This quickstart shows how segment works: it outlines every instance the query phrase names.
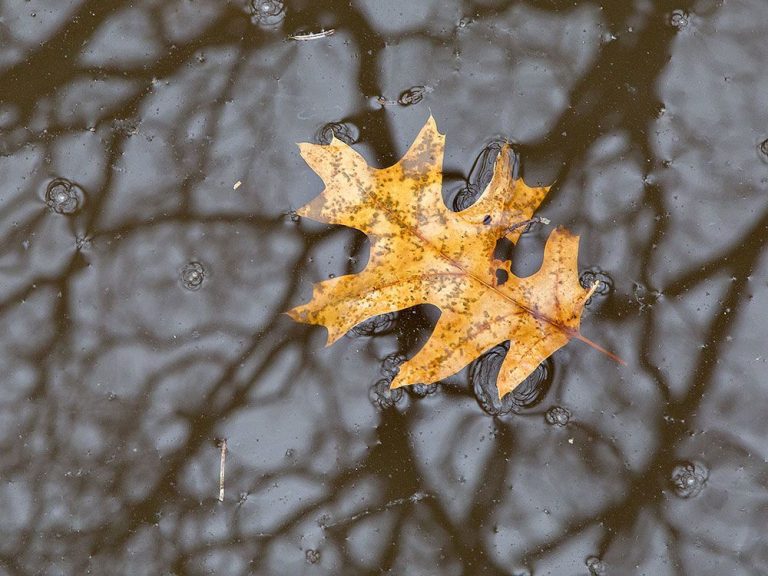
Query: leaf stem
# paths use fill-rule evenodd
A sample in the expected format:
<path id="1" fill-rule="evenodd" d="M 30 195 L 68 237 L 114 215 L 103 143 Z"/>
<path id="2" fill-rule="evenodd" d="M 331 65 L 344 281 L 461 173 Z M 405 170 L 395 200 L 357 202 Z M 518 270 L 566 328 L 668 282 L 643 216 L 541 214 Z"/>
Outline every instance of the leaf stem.
<path id="1" fill-rule="evenodd" d="M 591 347 L 604 354 L 622 366 L 626 366 L 627 364 L 622 358 L 611 352 L 579 333 L 574 335 L 574 338 L 579 340 Z"/>

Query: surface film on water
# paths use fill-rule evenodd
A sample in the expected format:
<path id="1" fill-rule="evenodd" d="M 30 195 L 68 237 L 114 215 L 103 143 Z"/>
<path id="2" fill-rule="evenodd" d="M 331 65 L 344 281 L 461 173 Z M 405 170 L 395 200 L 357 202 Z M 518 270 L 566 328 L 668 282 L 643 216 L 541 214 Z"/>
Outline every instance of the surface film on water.
<path id="1" fill-rule="evenodd" d="M 15 1 L 0 5 L 0 575 L 200 574 L 285 576 L 408 575 L 749 575 L 766 573 L 768 447 L 766 361 L 768 294 L 768 122 L 766 116 L 768 5 L 765 0 L 656 2 L 525 0 L 131 0 Z M 427 302 L 402 311 L 376 307 L 369 318 L 347 317 L 342 331 L 295 321 L 284 312 L 308 302 L 324 283 L 340 283 L 373 265 L 371 238 L 342 222 L 318 223 L 302 207 L 345 177 L 331 159 L 312 168 L 297 145 L 349 147 L 360 167 L 388 168 L 402 158 L 431 114 L 444 138 L 441 208 L 459 217 L 489 185 L 499 153 L 509 153 L 513 174 L 532 187 L 552 187 L 519 240 L 499 242 L 495 253 L 511 260 L 495 287 L 505 291 L 541 268 L 548 237 L 561 226 L 578 236 L 579 250 L 566 281 L 578 292 L 600 283 L 577 318 L 553 328 L 533 309 L 530 332 L 553 344 L 552 355 L 510 394 L 498 399 L 497 374 L 530 357 L 532 338 L 519 338 L 514 314 L 493 326 L 504 334 L 443 379 L 391 389 L 393 380 L 424 346 L 445 312 Z M 590 341 L 622 357 L 625 367 L 591 346 Z M 402 264 L 414 263 L 424 247 L 416 243 Z"/>

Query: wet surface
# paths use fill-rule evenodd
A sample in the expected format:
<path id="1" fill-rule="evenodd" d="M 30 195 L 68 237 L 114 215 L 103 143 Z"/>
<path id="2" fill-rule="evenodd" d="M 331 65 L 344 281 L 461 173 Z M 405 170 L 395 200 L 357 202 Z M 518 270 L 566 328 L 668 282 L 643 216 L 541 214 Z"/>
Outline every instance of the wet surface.
<path id="1" fill-rule="evenodd" d="M 0 409 L 0 574 L 236 574 L 747 575 L 768 573 L 768 476 L 766 367 L 768 126 L 766 115 L 768 5 L 763 0 L 650 2 L 354 1 L 11 1 L 0 2 L 0 289 L 2 384 Z M 511 141 L 527 183 L 555 185 L 538 214 L 552 223 L 532 226 L 510 250 L 516 275 L 537 270 L 545 237 L 559 224 L 581 234 L 581 281 L 607 280 L 583 312 L 582 331 L 628 361 L 624 368 L 576 341 L 554 355 L 544 377 L 515 406 L 495 406 L 484 377 L 498 364 L 499 348 L 441 385 L 388 391 L 399 364 L 423 344 L 438 315 L 434 307 L 412 309 L 361 325 L 328 349 L 322 329 L 294 323 L 281 312 L 308 300 L 313 282 L 363 269 L 368 247 L 361 234 L 301 219 L 294 211 L 321 191 L 321 182 L 300 158 L 295 143 L 345 140 L 377 167 L 400 158 L 431 111 L 447 136 L 444 193 L 448 206 L 466 207 L 481 190 L 501 142 Z M 219 501 L 221 440 L 228 439 L 224 499 Z"/>

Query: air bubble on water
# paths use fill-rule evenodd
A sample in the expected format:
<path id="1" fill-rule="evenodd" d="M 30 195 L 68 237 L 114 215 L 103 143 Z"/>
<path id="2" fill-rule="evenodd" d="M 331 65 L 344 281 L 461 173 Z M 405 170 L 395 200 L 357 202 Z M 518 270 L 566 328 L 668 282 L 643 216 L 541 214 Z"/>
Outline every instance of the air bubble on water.
<path id="1" fill-rule="evenodd" d="M 182 269 L 180 274 L 182 285 L 188 290 L 194 291 L 200 288 L 206 275 L 206 270 L 200 262 L 192 261 L 185 265 Z"/>
<path id="2" fill-rule="evenodd" d="M 319 551 L 314 549 L 308 549 L 305 554 L 305 558 L 307 563 L 312 565 L 319 563 L 321 559 L 321 555 Z"/>
<path id="3" fill-rule="evenodd" d="M 545 412 L 545 420 L 548 424 L 561 427 L 565 427 L 569 422 L 571 414 L 567 409 L 561 406 L 553 406 Z"/>
<path id="4" fill-rule="evenodd" d="M 283 0 L 251 0 L 250 5 L 251 19 L 252 23 L 264 26 L 274 26 L 282 22 L 285 17 L 285 8 Z"/>
<path id="5" fill-rule="evenodd" d="M 434 394 L 437 390 L 438 386 L 436 383 L 427 384 L 423 383 L 418 383 L 406 387 L 407 392 L 408 392 L 413 396 L 417 398 L 423 398 L 430 395 Z"/>
<path id="6" fill-rule="evenodd" d="M 402 399 L 403 393 L 401 388 L 391 389 L 390 385 L 392 381 L 390 378 L 384 378 L 379 380 L 371 387 L 369 395 L 371 401 L 377 406 L 382 409 L 392 408 Z"/>
<path id="7" fill-rule="evenodd" d="M 681 30 L 687 27 L 689 23 L 689 14 L 682 9 L 676 9 L 671 12 L 670 18 L 670 25 L 677 29 Z"/>
<path id="8" fill-rule="evenodd" d="M 422 101 L 426 92 L 429 90 L 424 86 L 414 86 L 401 93 L 398 99 L 398 103 L 403 106 L 408 106 L 416 104 Z"/>
<path id="9" fill-rule="evenodd" d="M 316 142 L 323 145 L 329 145 L 334 137 L 348 145 L 352 145 L 359 141 L 360 136 L 360 132 L 356 125 L 350 122 L 329 122 L 321 127 L 316 134 Z"/>
<path id="10" fill-rule="evenodd" d="M 366 336 L 371 336 L 383 333 L 391 330 L 395 323 L 397 317 L 397 313 L 393 312 L 379 315 L 371 318 L 357 325 L 350 330 L 350 335 L 359 337 Z"/>
<path id="11" fill-rule="evenodd" d="M 585 563 L 589 571 L 591 576 L 602 576 L 606 574 L 607 570 L 605 564 L 599 557 L 595 556 L 591 556 L 586 559 Z"/>
<path id="12" fill-rule="evenodd" d="M 79 210 L 84 200 L 84 195 L 81 188 L 69 180 L 64 178 L 55 178 L 47 185 L 45 197 L 46 205 L 54 212 L 58 214 L 73 214 Z"/>
<path id="13" fill-rule="evenodd" d="M 497 379 L 504 359 L 509 348 L 509 341 L 495 347 L 470 364 L 470 380 L 477 400 L 483 410 L 492 415 L 503 415 L 512 412 L 518 413 L 522 410 L 533 406 L 540 402 L 549 388 L 552 377 L 552 367 L 550 358 L 544 361 L 521 383 L 510 393 L 506 394 L 501 400 L 498 396 Z"/>
<path id="14" fill-rule="evenodd" d="M 611 276 L 607 273 L 599 268 L 596 267 L 583 271 L 579 278 L 580 285 L 586 289 L 590 289 L 596 281 L 599 281 L 599 285 L 591 297 L 584 304 L 589 305 L 596 297 L 604 297 L 610 294 L 614 289 L 614 282 Z"/>
<path id="15" fill-rule="evenodd" d="M 701 463 L 684 461 L 679 463 L 673 468 L 670 479 L 673 490 L 678 497 L 683 498 L 690 498 L 699 494 L 703 488 L 708 478 L 709 473 L 707 468 Z"/>

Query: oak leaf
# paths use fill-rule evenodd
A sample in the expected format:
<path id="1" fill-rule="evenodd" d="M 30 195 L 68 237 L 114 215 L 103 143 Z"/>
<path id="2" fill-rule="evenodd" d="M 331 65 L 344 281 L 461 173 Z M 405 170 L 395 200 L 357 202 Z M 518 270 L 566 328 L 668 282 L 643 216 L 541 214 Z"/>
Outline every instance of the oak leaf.
<path id="1" fill-rule="evenodd" d="M 546 242 L 542 266 L 535 274 L 521 279 L 510 272 L 509 261 L 501 262 L 492 257 L 500 237 L 515 242 L 550 188 L 528 186 L 520 179 L 512 179 L 508 146 L 503 148 L 495 163 L 491 182 L 473 205 L 458 213 L 446 208 L 441 192 L 444 139 L 431 116 L 403 158 L 390 168 L 371 168 L 359 153 L 335 137 L 329 145 L 299 144 L 301 156 L 326 184 L 323 192 L 296 213 L 312 219 L 362 230 L 370 240 L 370 257 L 364 271 L 316 283 L 311 301 L 287 312 L 296 321 L 326 326 L 329 346 L 359 323 L 371 317 L 427 303 L 439 307 L 441 314 L 430 339 L 414 357 L 402 364 L 390 387 L 436 382 L 461 370 L 471 361 L 507 339 L 511 342 L 496 383 L 500 398 L 514 389 L 544 360 L 574 337 L 592 343 L 579 333 L 581 311 L 593 291 L 580 286 L 577 269 L 578 237 L 561 227 L 554 230 Z M 509 278 L 499 285 L 496 272 L 502 267 Z"/>

